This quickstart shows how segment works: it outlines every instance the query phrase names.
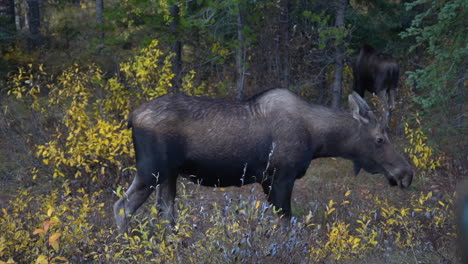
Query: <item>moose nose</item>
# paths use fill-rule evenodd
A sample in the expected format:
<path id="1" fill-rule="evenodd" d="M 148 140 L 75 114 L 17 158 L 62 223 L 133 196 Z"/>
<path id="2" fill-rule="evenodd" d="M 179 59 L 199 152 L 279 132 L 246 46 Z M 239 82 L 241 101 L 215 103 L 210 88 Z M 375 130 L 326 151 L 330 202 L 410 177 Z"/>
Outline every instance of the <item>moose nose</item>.
<path id="1" fill-rule="evenodd" d="M 398 182 L 400 187 L 403 188 L 407 188 L 411 185 L 414 173 L 412 169 L 408 169 L 403 171 L 402 172 L 398 178 Z"/>

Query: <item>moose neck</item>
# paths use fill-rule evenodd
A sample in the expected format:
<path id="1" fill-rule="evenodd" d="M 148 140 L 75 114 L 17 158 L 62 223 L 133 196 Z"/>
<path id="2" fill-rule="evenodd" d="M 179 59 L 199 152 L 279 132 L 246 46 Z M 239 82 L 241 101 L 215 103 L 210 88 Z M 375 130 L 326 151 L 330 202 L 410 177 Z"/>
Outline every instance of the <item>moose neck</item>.
<path id="1" fill-rule="evenodd" d="M 359 137 L 360 123 L 355 119 L 349 113 L 341 111 L 337 111 L 325 108 L 319 108 L 312 111 L 309 118 L 307 118 L 309 130 L 311 134 L 312 140 L 314 142 L 315 150 L 314 158 L 325 157 L 340 157 L 348 159 L 353 159 L 357 155 L 357 151 L 359 144 Z"/>

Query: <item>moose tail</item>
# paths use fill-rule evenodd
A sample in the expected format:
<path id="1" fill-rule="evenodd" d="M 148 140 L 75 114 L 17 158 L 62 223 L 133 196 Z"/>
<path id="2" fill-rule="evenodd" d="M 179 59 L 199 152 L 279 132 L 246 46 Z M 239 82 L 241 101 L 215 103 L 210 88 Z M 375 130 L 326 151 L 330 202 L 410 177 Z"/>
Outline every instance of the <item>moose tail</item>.
<path id="1" fill-rule="evenodd" d="M 130 115 L 127 121 L 127 127 L 128 129 L 132 128 L 133 124 L 133 114 L 130 114 Z"/>

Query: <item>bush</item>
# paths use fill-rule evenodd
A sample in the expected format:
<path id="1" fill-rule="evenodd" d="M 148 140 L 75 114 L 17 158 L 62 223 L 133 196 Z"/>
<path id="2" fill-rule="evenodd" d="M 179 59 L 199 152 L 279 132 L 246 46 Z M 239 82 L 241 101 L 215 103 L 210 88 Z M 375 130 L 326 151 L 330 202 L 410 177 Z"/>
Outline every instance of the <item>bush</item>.
<path id="1" fill-rule="evenodd" d="M 415 123 L 411 126 L 407 121 L 404 125 L 405 132 L 406 138 L 409 142 L 408 147 L 403 150 L 407 153 L 417 170 L 417 174 L 422 181 L 437 169 L 441 167 L 442 157 L 435 155 L 434 150 L 428 143 L 428 138 L 423 131 L 421 124 L 421 118 L 417 112 L 415 116 Z"/>
<path id="2" fill-rule="evenodd" d="M 21 189 L 7 207 L 1 209 L 0 229 L 5 231 L 0 235 L 0 261 L 8 261 L 16 263 L 50 263 L 73 262 L 129 263 L 142 262 L 176 263 L 319 263 L 332 260 L 362 259 L 376 252 L 388 253 L 395 249 L 409 249 L 416 255 L 439 248 L 455 237 L 451 211 L 452 199 L 436 199 L 431 192 L 411 196 L 405 203 L 391 204 L 386 198 L 369 193 L 365 198 L 372 203 L 366 210 L 357 210 L 359 203 L 350 191 L 343 194 L 340 201 L 331 200 L 324 205 L 327 209 L 322 213 L 306 215 L 291 219 L 290 226 L 282 226 L 268 203 L 252 195 L 233 196 L 224 192 L 224 198 L 216 202 L 202 203 L 193 200 L 192 191 L 198 187 L 192 184 L 186 187 L 182 183 L 177 201 L 179 216 L 173 232 L 168 232 L 164 223 L 153 220 L 157 213 L 156 205 L 146 205 L 145 213 L 134 218 L 131 232 L 118 235 L 114 232 L 113 223 L 108 227 L 113 213 L 107 213 L 105 204 L 101 203 L 103 191 L 88 193 L 83 189 L 72 191 L 67 181 L 47 194 L 35 196 L 32 190 Z"/>
<path id="3" fill-rule="evenodd" d="M 106 217 L 103 208 L 105 203 L 100 203 L 98 198 L 103 192 L 88 194 L 82 188 L 73 193 L 66 182 L 46 195 L 35 195 L 28 189 L 19 190 L 15 199 L 9 202 L 9 206 L 1 209 L 0 226 L 3 231 L 0 240 L 0 259 L 15 263 L 43 263 L 82 262 L 90 257 L 99 242 L 100 234 L 103 234 L 102 226 L 96 226 L 94 219 Z"/>
<path id="4" fill-rule="evenodd" d="M 133 60 L 121 64 L 121 74 L 123 78 L 116 76 L 109 79 L 104 79 L 102 72 L 96 65 L 82 67 L 75 65 L 66 70 L 56 78 L 47 75 L 41 64 L 36 70 L 32 65 L 26 68 L 19 69 L 18 73 L 11 77 L 9 94 L 31 106 L 33 110 L 38 112 L 50 119 L 54 120 L 49 130 L 49 141 L 36 146 L 35 155 L 42 160 L 44 166 L 52 171 L 53 177 L 81 178 L 88 182 L 95 182 L 105 185 L 115 185 L 121 180 L 123 173 L 133 169 L 133 148 L 131 142 L 131 132 L 126 127 L 126 121 L 133 106 L 168 92 L 173 75 L 170 70 L 170 56 L 166 56 L 157 48 L 157 41 L 153 41 L 149 46 L 143 49 Z M 46 171 L 41 168 L 33 168 L 34 179 Z M 185 82 L 188 87 L 193 76 L 192 72 Z"/>

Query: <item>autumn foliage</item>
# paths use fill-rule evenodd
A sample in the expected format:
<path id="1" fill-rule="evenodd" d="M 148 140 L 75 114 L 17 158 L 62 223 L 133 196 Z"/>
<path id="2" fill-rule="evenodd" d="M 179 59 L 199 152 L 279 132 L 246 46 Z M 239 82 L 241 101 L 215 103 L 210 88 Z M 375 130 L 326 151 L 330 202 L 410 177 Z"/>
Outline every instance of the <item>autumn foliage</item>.
<path id="1" fill-rule="evenodd" d="M 12 198 L 0 211 L 0 263 L 146 263 L 319 263 L 368 258 L 376 253 L 390 255 L 393 250 L 400 249 L 413 258 L 428 251 L 443 252 L 444 243 L 453 243 L 455 236 L 451 211 L 452 203 L 451 195 L 435 196 L 432 191 L 413 191 L 405 201 L 390 201 L 385 195 L 368 192 L 359 193 L 349 190 L 340 193 L 337 199 L 327 199 L 316 204 L 316 211 L 308 208 L 304 214 L 296 215 L 287 227 L 279 225 L 272 208 L 263 198 L 253 194 L 235 195 L 225 192 L 219 201 L 198 203 L 194 194 L 208 190 L 182 181 L 177 201 L 178 217 L 174 232 L 168 232 L 156 216 L 157 210 L 154 205 L 146 205 L 141 215 L 133 219 L 131 232 L 116 234 L 110 206 L 123 191 L 125 184 L 134 173 L 134 157 L 130 130 L 126 129 L 126 120 L 132 108 L 140 103 L 170 92 L 172 76 L 170 58 L 158 49 L 157 41 L 153 42 L 132 59 L 121 64 L 119 75 L 107 77 L 97 65 L 79 66 L 74 64 L 57 76 L 50 76 L 41 65 L 31 65 L 10 76 L 9 96 L 27 105 L 45 120 L 48 137 L 44 142 L 37 142 L 32 152 L 43 164 L 31 167 L 32 188 L 20 187 Z M 418 170 L 424 171 L 424 177 L 430 178 L 440 165 L 433 151 L 425 142 L 426 138 L 420 128 L 406 125 L 405 130 L 409 143 L 406 150 Z M 203 87 L 194 87 L 191 81 L 196 72 L 190 72 L 184 78 L 182 90 L 186 93 L 197 95 L 211 93 Z M 36 190 L 37 182 L 49 180 L 53 187 L 46 191 Z"/>

